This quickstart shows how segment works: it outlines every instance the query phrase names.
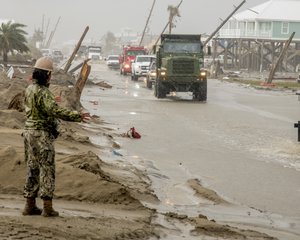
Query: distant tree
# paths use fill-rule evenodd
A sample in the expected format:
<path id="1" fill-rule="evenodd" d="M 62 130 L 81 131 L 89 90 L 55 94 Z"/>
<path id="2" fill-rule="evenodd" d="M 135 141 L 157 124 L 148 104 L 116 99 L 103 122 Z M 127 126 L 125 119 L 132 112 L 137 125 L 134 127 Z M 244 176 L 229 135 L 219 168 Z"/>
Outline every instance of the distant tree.
<path id="1" fill-rule="evenodd" d="M 174 22 L 173 24 L 174 18 L 177 17 L 175 16 L 180 17 L 180 15 L 178 7 L 175 7 L 171 5 L 169 5 L 167 10 L 169 11 L 169 34 L 171 34 L 171 31 L 174 26 L 175 28 Z"/>
<path id="2" fill-rule="evenodd" d="M 113 50 L 116 43 L 116 39 L 117 40 L 115 36 L 112 32 L 108 31 L 106 34 L 105 41 L 105 52 L 108 53 Z"/>
<path id="3" fill-rule="evenodd" d="M 4 64 L 7 65 L 8 58 L 8 54 L 10 51 L 13 55 L 14 50 L 21 52 L 21 53 L 30 51 L 26 44 L 28 43 L 27 42 L 25 35 L 27 35 L 27 34 L 22 28 L 26 27 L 27 26 L 19 23 L 14 23 L 10 21 L 6 23 L 2 23 L 0 26 L 0 52 L 2 55 Z"/>

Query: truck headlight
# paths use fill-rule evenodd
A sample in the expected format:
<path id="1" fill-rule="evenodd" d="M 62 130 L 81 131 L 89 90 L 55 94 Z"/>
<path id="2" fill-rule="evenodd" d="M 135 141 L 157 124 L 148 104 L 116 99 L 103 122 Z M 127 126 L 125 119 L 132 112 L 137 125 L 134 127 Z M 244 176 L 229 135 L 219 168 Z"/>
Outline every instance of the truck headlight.
<path id="1" fill-rule="evenodd" d="M 152 77 L 156 77 L 156 72 L 151 72 L 150 75 Z"/>
<path id="2" fill-rule="evenodd" d="M 162 69 L 158 69 L 157 74 L 158 77 L 164 80 L 166 80 L 167 76 L 167 69 L 165 68 L 160 68 Z"/>
<path id="3" fill-rule="evenodd" d="M 200 71 L 199 81 L 200 80 L 205 80 L 207 76 L 207 72 L 205 71 Z"/>
<path id="4" fill-rule="evenodd" d="M 130 65 L 129 64 L 125 64 L 124 67 L 125 68 L 130 68 Z"/>
<path id="5" fill-rule="evenodd" d="M 166 75 L 166 71 L 161 71 L 160 74 L 160 76 L 165 77 Z"/>

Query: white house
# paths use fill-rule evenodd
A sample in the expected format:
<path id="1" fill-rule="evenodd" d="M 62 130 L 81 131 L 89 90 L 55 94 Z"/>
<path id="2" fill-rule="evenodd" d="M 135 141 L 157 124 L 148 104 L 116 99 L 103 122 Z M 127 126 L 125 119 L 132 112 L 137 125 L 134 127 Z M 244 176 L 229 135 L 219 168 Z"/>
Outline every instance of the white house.
<path id="1" fill-rule="evenodd" d="M 296 32 L 294 40 L 300 40 L 300 0 L 270 0 L 265 2 L 250 9 L 250 8 L 234 15 L 220 31 L 218 36 L 221 38 L 247 38 L 262 39 L 279 40 L 288 39 L 292 32 Z"/>

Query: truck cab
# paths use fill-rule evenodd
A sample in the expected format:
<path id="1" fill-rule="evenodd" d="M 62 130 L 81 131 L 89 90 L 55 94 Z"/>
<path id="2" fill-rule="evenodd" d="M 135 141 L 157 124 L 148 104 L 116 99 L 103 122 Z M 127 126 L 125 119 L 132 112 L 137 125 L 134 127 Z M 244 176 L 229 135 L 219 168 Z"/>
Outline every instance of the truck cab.
<path id="1" fill-rule="evenodd" d="M 132 70 L 131 66 L 133 61 L 135 60 L 136 56 L 141 55 L 146 55 L 147 53 L 146 49 L 142 46 L 124 46 L 122 52 L 122 53 L 119 58 L 120 68 L 120 74 L 124 75 L 131 74 Z"/>
<path id="2" fill-rule="evenodd" d="M 102 60 L 101 52 L 102 48 L 99 46 L 89 46 L 88 49 L 88 58 L 92 60 Z"/>
<path id="3" fill-rule="evenodd" d="M 201 41 L 201 35 L 173 34 L 161 34 L 161 43 L 156 55 L 156 72 L 157 70 L 154 93 L 157 98 L 164 98 L 171 92 L 193 92 L 193 100 L 206 101 L 207 97 L 207 72 L 203 69 L 204 57 L 203 45 Z"/>

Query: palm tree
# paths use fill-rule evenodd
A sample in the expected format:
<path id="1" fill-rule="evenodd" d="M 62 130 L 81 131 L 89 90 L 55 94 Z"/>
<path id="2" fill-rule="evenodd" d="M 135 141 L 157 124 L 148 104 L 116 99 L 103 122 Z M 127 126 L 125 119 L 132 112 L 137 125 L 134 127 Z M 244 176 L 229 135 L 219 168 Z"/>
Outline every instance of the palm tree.
<path id="1" fill-rule="evenodd" d="M 169 11 L 169 34 L 171 34 L 171 31 L 173 27 L 175 27 L 173 23 L 174 19 L 176 16 L 179 17 L 180 17 L 180 15 L 178 7 L 177 7 L 170 5 L 169 5 L 167 10 Z"/>
<path id="2" fill-rule="evenodd" d="M 19 23 L 13 23 L 10 21 L 6 23 L 2 23 L 0 26 L 0 54 L 2 54 L 4 64 L 7 65 L 8 58 L 8 54 L 10 51 L 12 54 L 14 50 L 21 52 L 21 53 L 30 51 L 26 44 L 27 42 L 26 37 L 24 36 L 28 34 L 21 28 L 23 28 L 27 26 Z"/>

